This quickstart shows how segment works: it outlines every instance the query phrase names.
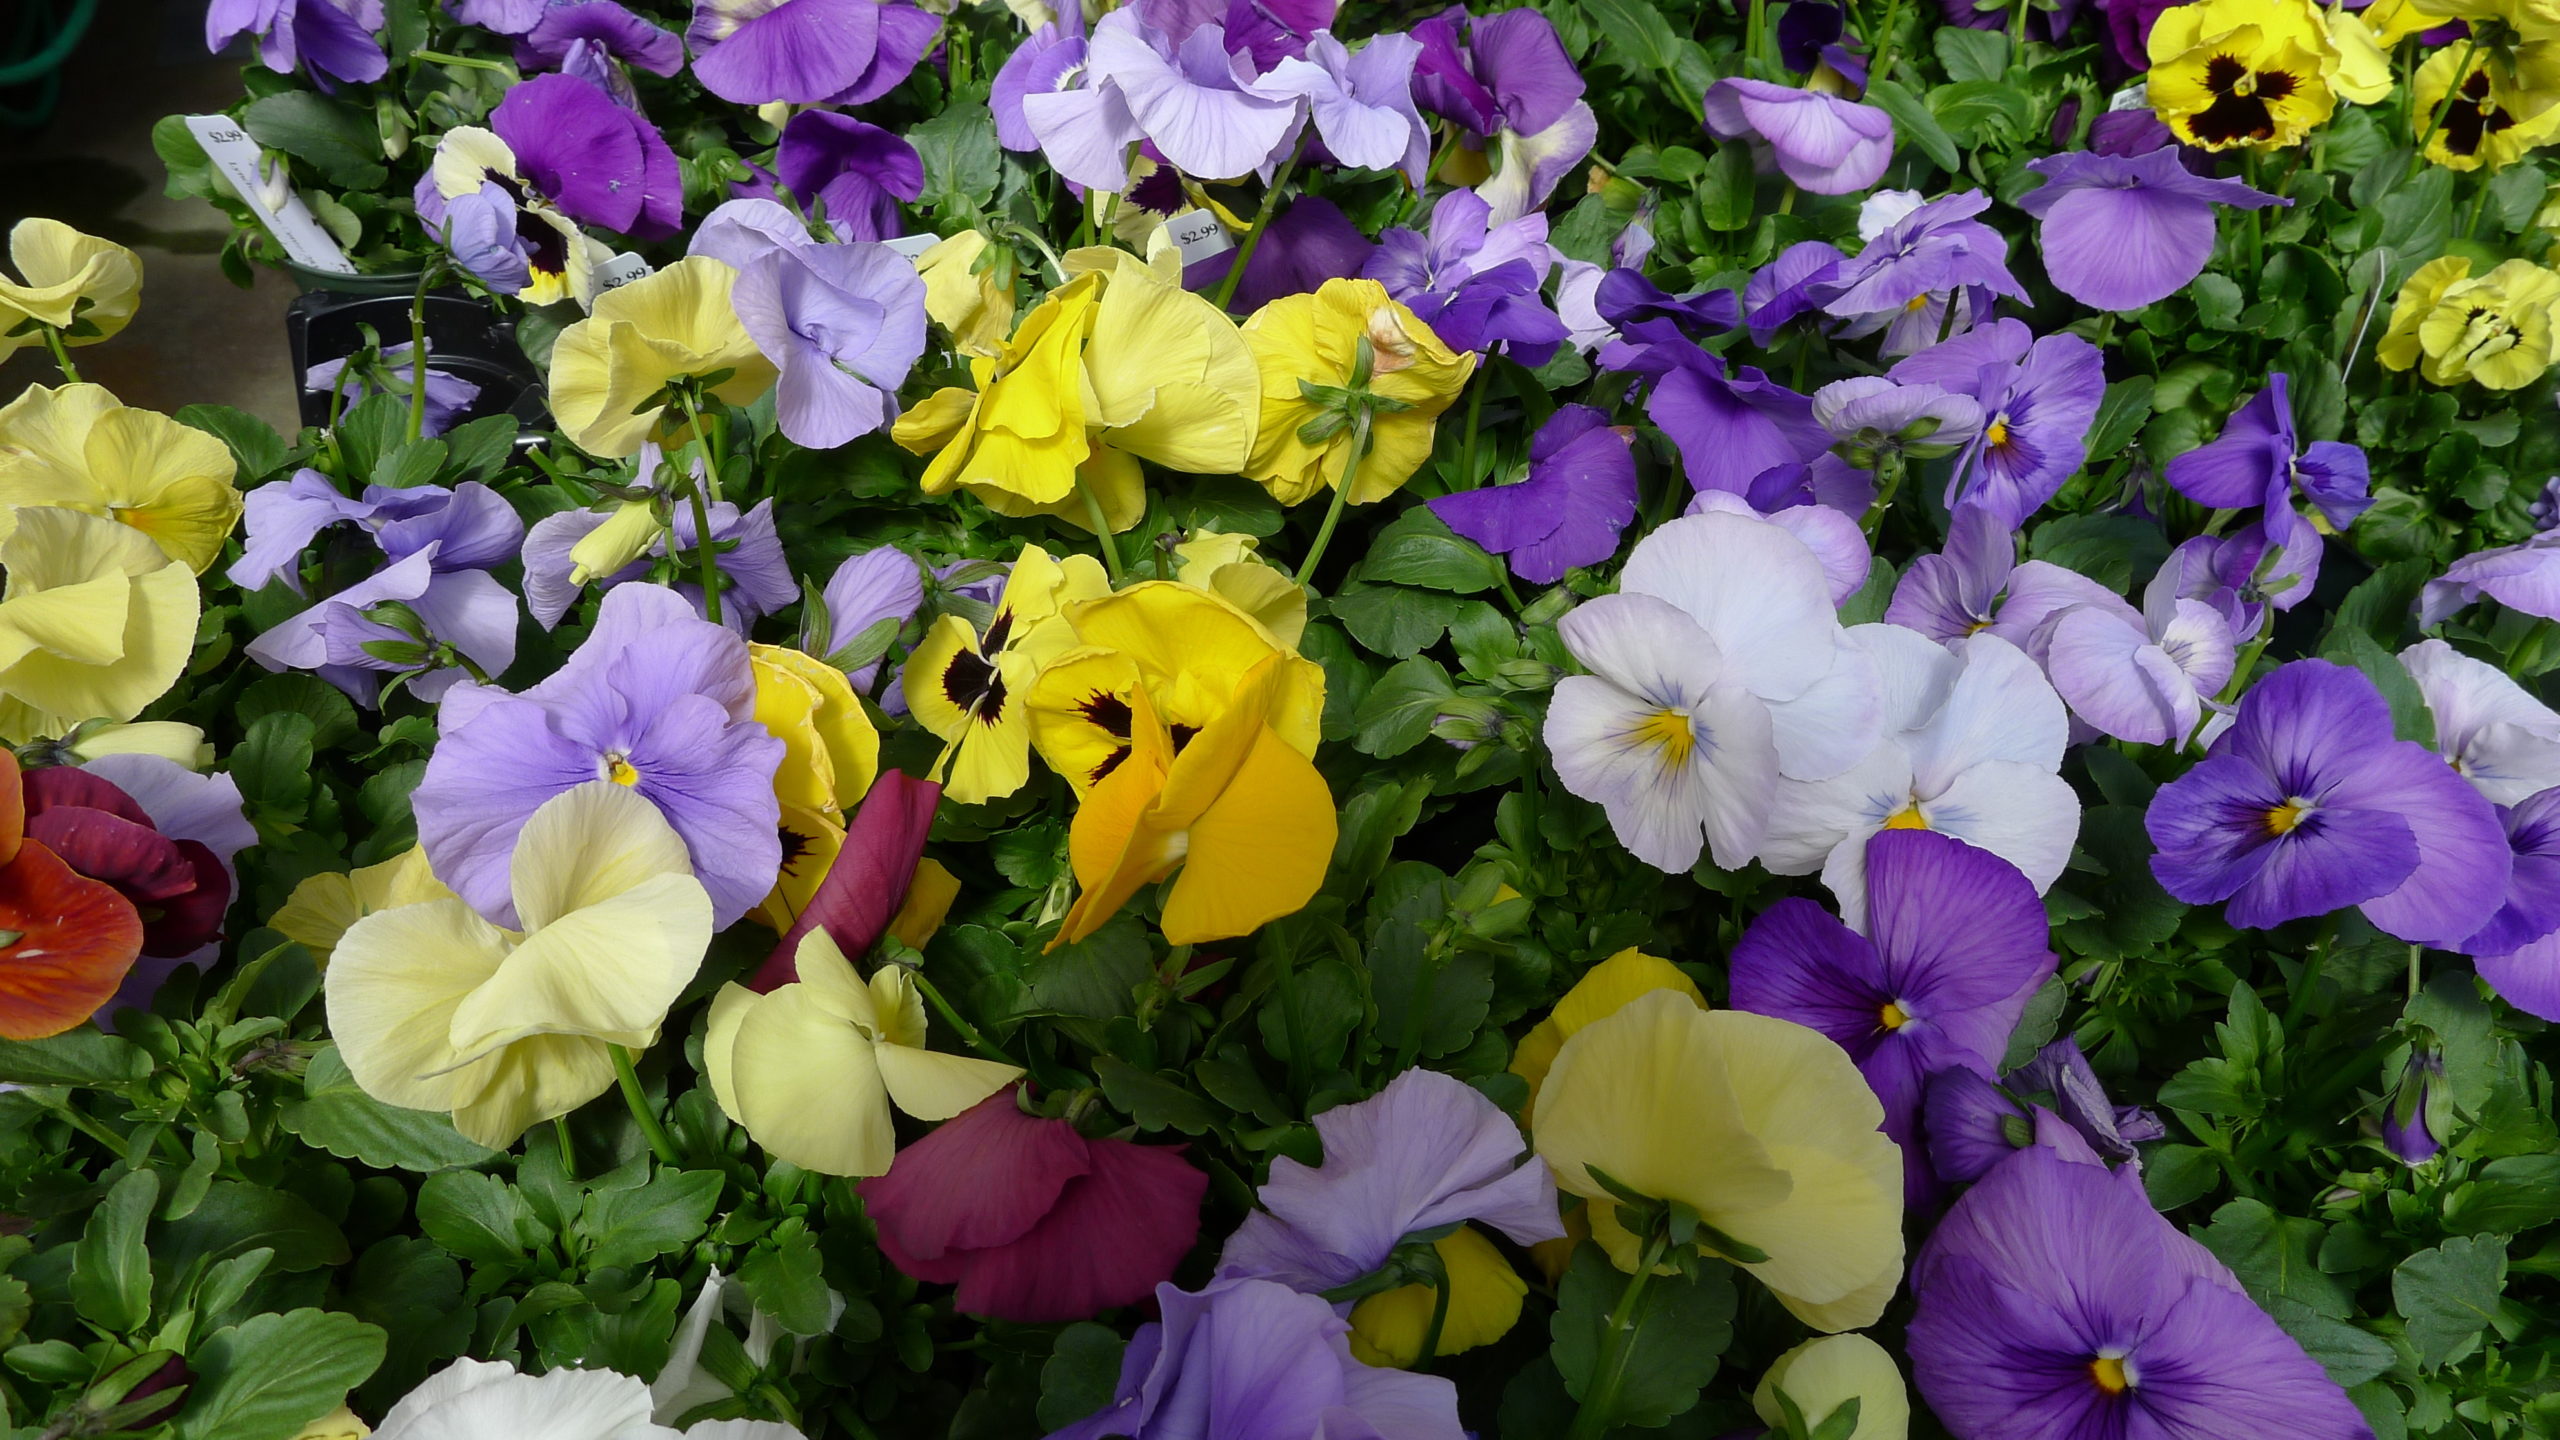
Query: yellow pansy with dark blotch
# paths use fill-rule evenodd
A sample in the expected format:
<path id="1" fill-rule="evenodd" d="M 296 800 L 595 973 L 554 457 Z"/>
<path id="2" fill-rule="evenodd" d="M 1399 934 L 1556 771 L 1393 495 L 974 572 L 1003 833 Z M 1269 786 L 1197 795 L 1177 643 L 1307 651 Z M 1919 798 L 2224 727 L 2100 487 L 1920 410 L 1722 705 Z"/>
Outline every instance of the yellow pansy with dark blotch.
<path id="1" fill-rule="evenodd" d="M 2298 143 L 2331 116 L 2337 100 L 2330 81 L 2341 58 L 2319 10 L 2307 0 L 2208 0 L 2164 11 L 2149 38 L 2148 95 L 2158 116 L 2185 142 L 2210 150 L 2287 147 Z"/>
<path id="2" fill-rule="evenodd" d="M 1077 643 L 1061 612 L 1064 605 L 1108 593 L 1108 581 L 1098 561 L 1082 554 L 1055 560 L 1038 546 L 1026 546 L 1014 565 L 996 612 L 982 636 L 965 618 L 946 614 L 931 626 L 906 663 L 902 689 L 916 721 L 948 744 L 946 793 L 955 803 L 974 804 L 1013 793 L 1028 779 L 1031 729 L 1023 700 L 1047 664 Z"/>

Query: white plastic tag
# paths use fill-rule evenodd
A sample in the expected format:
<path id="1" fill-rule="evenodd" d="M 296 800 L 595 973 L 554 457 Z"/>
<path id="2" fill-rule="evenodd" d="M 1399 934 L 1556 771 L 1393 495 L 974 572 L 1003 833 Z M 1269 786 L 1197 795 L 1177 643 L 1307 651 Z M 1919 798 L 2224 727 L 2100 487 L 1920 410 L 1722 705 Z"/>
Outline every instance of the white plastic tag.
<path id="1" fill-rule="evenodd" d="M 2107 113 L 2116 113 L 2152 109 L 2147 92 L 2147 82 L 2137 82 L 2117 92 L 2109 101 Z"/>
<path id="2" fill-rule="evenodd" d="M 653 273 L 653 266 L 637 253 L 620 253 L 596 265 L 593 274 L 593 292 L 598 295 L 621 287 Z"/>
<path id="3" fill-rule="evenodd" d="M 230 118 L 217 116 L 186 116 L 186 124 L 216 168 L 293 261 L 309 269 L 346 274 L 357 273 L 332 236 L 318 223 L 305 203 L 280 176 L 272 182 L 260 173 L 261 151 L 257 143 Z"/>
<path id="4" fill-rule="evenodd" d="M 943 237 L 930 233 L 891 238 L 881 242 L 894 252 L 912 260 L 942 241 Z"/>
<path id="5" fill-rule="evenodd" d="M 1235 249 L 1234 241 L 1216 215 L 1206 210 L 1195 210 L 1169 218 L 1164 226 L 1167 236 L 1177 247 L 1185 267 Z"/>

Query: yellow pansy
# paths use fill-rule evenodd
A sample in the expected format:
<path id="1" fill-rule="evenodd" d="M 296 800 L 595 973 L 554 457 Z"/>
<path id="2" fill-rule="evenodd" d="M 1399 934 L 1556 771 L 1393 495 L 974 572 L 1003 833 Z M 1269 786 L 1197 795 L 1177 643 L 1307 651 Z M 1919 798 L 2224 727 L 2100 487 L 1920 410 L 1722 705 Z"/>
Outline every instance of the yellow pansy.
<path id="1" fill-rule="evenodd" d="M 140 262 L 131 250 L 51 219 L 22 219 L 10 233 L 11 258 L 21 280 L 0 275 L 0 360 L 24 347 L 44 343 L 36 333 L 11 333 L 30 320 L 60 332 L 71 347 L 95 344 L 121 332 L 137 310 L 143 278 Z"/>
<path id="2" fill-rule="evenodd" d="M 1594 1238 L 1622 1271 L 1639 1265 L 1648 1243 L 1621 1223 L 1619 1203 L 1594 1172 L 1643 1197 L 1689 1205 L 1715 1234 L 1697 1243 L 1757 1276 L 1798 1319 L 1823 1332 L 1874 1324 L 1900 1283 L 1903 1259 L 1902 1152 L 1882 1131 L 1883 1108 L 1844 1050 L 1825 1036 L 1791 1021 L 1737 1011 L 1703 1011 L 1685 995 L 1658 989 L 1579 1029 L 1561 1047 L 1535 1098 L 1534 1144 L 1564 1189 L 1587 1200 Z"/>
<path id="3" fill-rule="evenodd" d="M 1631 948 L 1622 949 L 1588 970 L 1544 1018 L 1523 1037 L 1514 1051 L 1509 1070 L 1527 1082 L 1531 1105 L 1564 1041 L 1585 1026 L 1614 1013 L 1639 996 L 1661 989 L 1683 994 L 1701 1010 L 1708 1005 L 1694 981 L 1667 961 Z M 1532 1113 L 1525 1106 L 1521 1116 L 1526 1123 Z"/>
<path id="4" fill-rule="evenodd" d="M 1027 546 L 1015 562 L 993 617 L 983 637 L 962 617 L 945 614 L 930 627 L 906 661 L 902 684 L 911 715 L 949 747 L 946 793 L 955 804 L 975 804 L 1012 793 L 1028 779 L 1031 728 L 1024 702 L 1045 665 L 1077 642 L 1062 612 L 1068 604 L 1108 594 L 1108 579 L 1094 557 L 1073 554 L 1059 561 L 1037 546 Z"/>
<path id="5" fill-rule="evenodd" d="M 828 870 L 840 854 L 846 837 L 842 816 L 837 811 L 813 809 L 787 802 L 780 805 L 778 825 L 783 853 L 773 889 L 749 915 L 776 932 L 787 931 L 811 901 Z"/>
<path id="6" fill-rule="evenodd" d="M 0 570 L 6 570 L 6 590 L 0 590 L 0 742 L 13 743 L 59 735 L 90 719 L 129 720 L 174 685 L 192 650 L 201 605 L 194 575 L 141 532 L 97 516 L 65 508 L 37 507 L 12 512 L 14 527 L 0 543 Z"/>
<path id="7" fill-rule="evenodd" d="M 1310 441 L 1301 428 L 1326 416 L 1303 392 L 1302 384 L 1342 388 L 1354 382 L 1361 340 L 1367 340 L 1373 357 L 1368 389 L 1372 394 L 1406 408 L 1379 407 L 1359 470 L 1346 493 L 1350 504 L 1371 503 L 1402 486 L 1431 454 L 1436 417 L 1450 405 L 1476 366 L 1476 356 L 1453 353 L 1423 322 L 1372 279 L 1331 279 L 1313 293 L 1282 297 L 1263 306 L 1241 328 L 1259 368 L 1262 400 L 1256 444 L 1244 472 L 1288 506 L 1340 485 L 1354 437 L 1350 426 Z"/>
<path id="8" fill-rule="evenodd" d="M 2330 42 L 2339 57 L 2330 80 L 2337 95 L 2353 104 L 2371 106 L 2382 102 L 2397 88 L 2387 45 L 2377 37 L 2364 15 L 2340 7 L 2322 12 Z"/>
<path id="9" fill-rule="evenodd" d="M 795 955 L 797 979 L 764 995 L 731 983 L 714 1000 L 703 1045 L 705 1068 L 721 1109 L 771 1155 L 820 1174 L 861 1177 L 887 1173 L 897 1147 L 891 1107 L 918 1119 L 938 1122 L 957 1115 L 1022 1076 L 1018 1067 L 925 1049 L 926 1017 L 920 994 L 902 967 L 886 965 L 866 985 L 823 927 L 806 935 Z"/>
<path id="10" fill-rule="evenodd" d="M 2360 27 L 2378 46 L 2388 52 L 2402 40 L 2443 24 L 2444 16 L 2421 6 L 2414 0 L 2375 0 L 2361 12 L 2337 11 L 2330 16 L 2333 34 L 2339 15 L 2355 15 Z"/>
<path id="11" fill-rule="evenodd" d="M 2404 371 L 2415 365 L 2429 382 L 2446 387 L 2470 380 L 2493 390 L 2513 390 L 2534 382 L 2551 365 L 2560 333 L 2560 275 L 2523 260 L 2508 260 L 2483 277 L 2471 278 L 2468 258 L 2448 254 L 2424 265 L 2402 286 L 2377 354 L 2387 368 Z"/>
<path id="12" fill-rule="evenodd" d="M 1169 943 L 1188 944 L 1244 935 L 1305 905 L 1321 882 L 1339 833 L 1332 796 L 1310 759 L 1280 733 L 1296 705 L 1288 667 L 1297 657 L 1274 654 L 1247 672 L 1226 704 L 1197 734 L 1180 744 L 1142 683 L 1131 693 L 1130 748 L 1125 758 L 1087 790 L 1070 827 L 1070 860 L 1080 891 L 1049 948 L 1081 940 L 1099 928 L 1145 885 L 1170 878 L 1160 925 Z"/>
<path id="13" fill-rule="evenodd" d="M 552 409 L 565 435 L 582 449 L 603 459 L 635 455 L 647 439 L 674 439 L 685 419 L 661 394 L 672 381 L 726 373 L 710 392 L 733 404 L 749 404 L 773 385 L 777 372 L 751 340 L 730 302 L 737 271 L 717 259 L 695 255 L 601 296 L 588 317 L 564 329 L 554 346 L 549 379 Z"/>
<path id="14" fill-rule="evenodd" d="M 988 238 L 974 229 L 941 240 L 915 258 L 915 266 L 926 287 L 926 314 L 950 334 L 954 348 L 967 355 L 992 358 L 1000 354 L 1007 336 L 1012 332 L 1016 308 L 1014 267 L 1008 253 L 999 250 L 991 256 Z"/>
<path id="15" fill-rule="evenodd" d="M 1175 576 L 1181 583 L 1210 590 L 1262 624 L 1282 646 L 1295 649 L 1302 638 L 1307 617 L 1307 592 L 1285 572 L 1259 558 L 1257 537 L 1198 529 L 1173 548 L 1178 564 Z"/>
<path id="16" fill-rule="evenodd" d="M 197 772 L 207 771 L 214 762 L 214 749 L 202 730 L 191 724 L 172 721 L 124 722 L 88 721 L 62 738 L 76 764 L 113 754 L 146 754 L 158 756 Z"/>
<path id="17" fill-rule="evenodd" d="M 1296 654 L 1251 616 L 1213 592 L 1175 582 L 1152 581 L 1069 606 L 1064 613 L 1079 645 L 1053 658 L 1028 696 L 1032 736 L 1044 760 L 1082 794 L 1112 771 L 1130 751 L 1135 692 L 1143 687 L 1178 748 L 1208 727 L 1237 696 L 1245 676 L 1264 663 L 1277 661 L 1280 690 L 1272 726 L 1282 742 L 1312 758 L 1319 735 L 1324 691 L 1323 669 Z"/>
<path id="18" fill-rule="evenodd" d="M 200 574 L 213 563 L 242 514 L 243 499 L 233 485 L 237 465 L 227 447 L 215 437 L 152 411 L 126 407 L 100 385 L 74 384 L 52 389 L 33 385 L 0 411 L 0 506 L 55 506 L 106 517 L 149 535 L 166 554 Z"/>
<path id="19" fill-rule="evenodd" d="M 1753 1408 L 1764 1423 L 1779 1427 L 1786 1415 L 1778 1397 L 1783 1394 L 1810 1431 L 1816 1428 L 1851 1398 L 1860 1402 L 1855 1427 L 1839 1440 L 1906 1440 L 1911 1423 L 1908 1390 L 1893 1357 L 1873 1340 L 1859 1334 L 1836 1334 L 1805 1342 L 1782 1354 L 1768 1369 L 1753 1394 Z"/>
<path id="20" fill-rule="evenodd" d="M 2467 52 L 2458 46 L 2437 51 L 2419 70 L 2413 85 L 2413 125 L 2427 138 L 2426 159 L 2454 170 L 2502 169 L 2522 159 L 2528 152 L 2560 138 L 2560 104 L 2532 102 L 2499 83 L 2496 69 L 2485 54 L 2472 53 L 2449 105 L 2445 99 Z"/>
<path id="21" fill-rule="evenodd" d="M 2247 146 L 2270 149 L 2295 145 L 2331 116 L 2336 102 L 2331 80 L 2341 59 L 2319 8 L 2308 0 L 2203 0 L 2163 11 L 2149 36 L 2148 96 L 2160 119 L 2184 141 L 2212 151 Z"/>
<path id="22" fill-rule="evenodd" d="M 510 861 L 513 900 L 525 930 L 512 932 L 491 924 L 458 898 L 433 900 L 369 914 L 349 927 L 336 945 L 325 982 L 328 1025 L 353 1076 L 366 1092 L 389 1105 L 450 1112 L 461 1134 L 491 1148 L 508 1148 L 528 1127 L 576 1109 L 615 1083 L 611 1047 L 640 1050 L 656 1042 L 666 1012 L 697 973 L 713 930 L 711 899 L 692 871 L 686 846 L 651 802 L 626 787 L 598 779 L 546 800 L 527 822 Z"/>
<path id="23" fill-rule="evenodd" d="M 756 684 L 754 718 L 785 743 L 785 756 L 775 776 L 775 791 L 784 804 L 839 815 L 859 803 L 877 773 L 879 735 L 844 672 L 802 652 L 779 646 L 751 643 L 749 653 Z"/>
<path id="24" fill-rule="evenodd" d="M 1435 1359 L 1498 1341 L 1518 1322 L 1528 1287 L 1494 1245 L 1473 1226 L 1465 1226 L 1433 1243 L 1447 1278 L 1450 1300 L 1433 1353 Z M 1418 1361 L 1438 1299 L 1436 1287 L 1417 1283 L 1360 1298 L 1351 1312 L 1349 1344 L 1354 1357 L 1371 1366 L 1408 1369 Z"/>
<path id="25" fill-rule="evenodd" d="M 348 872 L 325 872 L 307 877 L 297 884 L 284 905 L 268 920 L 269 927 L 305 947 L 323 969 L 347 930 L 369 914 L 430 901 L 455 898 L 450 890 L 434 878 L 422 847 L 413 847 L 395 858 Z"/>
<path id="26" fill-rule="evenodd" d="M 1243 468 L 1255 445 L 1259 404 L 1259 369 L 1235 324 L 1210 301 L 1183 288 L 1179 251 L 1164 250 L 1151 262 L 1114 247 L 1071 250 L 1064 258 L 1069 274 L 1100 272 L 1108 277 L 1083 357 L 1098 444 L 1188 474 L 1231 474 Z"/>
<path id="27" fill-rule="evenodd" d="M 1089 273 L 1052 293 L 1028 313 L 998 356 L 970 362 L 975 392 L 947 387 L 899 417 L 892 438 L 914 453 L 933 455 L 920 483 L 928 495 L 965 487 L 1001 514 L 1064 513 L 1075 496 L 1076 471 L 1089 456 L 1080 357 L 1104 279 Z"/>

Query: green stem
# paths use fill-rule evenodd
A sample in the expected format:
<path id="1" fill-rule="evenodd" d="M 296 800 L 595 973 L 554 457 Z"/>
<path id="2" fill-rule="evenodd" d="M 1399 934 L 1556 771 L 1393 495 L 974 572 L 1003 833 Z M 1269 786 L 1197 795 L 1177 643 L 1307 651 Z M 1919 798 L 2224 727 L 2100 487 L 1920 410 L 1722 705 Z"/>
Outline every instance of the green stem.
<path id="1" fill-rule="evenodd" d="M 81 384 L 81 378 L 68 353 L 68 348 L 61 333 L 51 326 L 38 326 L 50 353 L 67 383 Z"/>
<path id="2" fill-rule="evenodd" d="M 2426 127 L 2419 134 L 2408 174 L 2415 176 L 2424 164 L 2427 148 L 2448 114 L 2452 105 L 2461 93 L 2479 44 L 2477 35 L 2466 36 L 2464 46 L 2445 91 L 2434 110 Z"/>
<path id="3" fill-rule="evenodd" d="M 1592 1380 L 1567 1434 L 1567 1440 L 1597 1440 L 1611 1429 L 1618 1397 L 1624 1385 L 1638 1325 L 1639 1307 L 1655 1266 L 1661 1261 L 1668 1247 L 1668 1236 L 1657 1234 L 1648 1244 L 1607 1319 Z"/>
<path id="4" fill-rule="evenodd" d="M 955 1009 L 931 982 L 924 977 L 920 970 L 911 969 L 906 973 L 918 991 L 964 1042 L 987 1058 L 1009 1065 L 1017 1063 L 1000 1047 L 991 1042 Z"/>
<path id="5" fill-rule="evenodd" d="M 2026 42 L 2026 22 L 2031 0 L 2010 0 L 2011 6 L 2009 33 L 2011 44 L 2011 65 L 2016 66 L 2023 64 L 2023 49 Z"/>
<path id="6" fill-rule="evenodd" d="M 59 1104 L 45 1107 L 76 1129 L 102 1144 L 120 1158 L 129 1158 L 129 1148 L 124 1140 L 93 1121 L 78 1110 L 74 1102 L 66 1095 Z"/>
<path id="7" fill-rule="evenodd" d="M 1878 535 L 1885 516 L 1904 478 L 1907 463 L 1898 451 L 1889 451 L 1879 458 L 1880 482 L 1875 499 L 1865 518 L 1863 527 L 1871 541 Z"/>
<path id="8" fill-rule="evenodd" d="M 424 304 L 436 274 L 435 266 L 423 266 L 410 312 L 412 387 L 407 437 L 412 443 L 422 438 L 426 406 L 425 378 L 427 345 Z"/>
<path id="9" fill-rule="evenodd" d="M 1484 391 L 1487 387 L 1485 377 L 1479 372 L 1470 391 L 1462 442 L 1459 478 L 1467 488 L 1475 488 L 1477 484 L 1475 467 L 1477 439 Z"/>
<path id="10" fill-rule="evenodd" d="M 1744 58 L 1746 74 L 1754 74 L 1765 50 L 1765 34 L 1767 26 L 1767 0 L 1749 0 Z"/>
<path id="11" fill-rule="evenodd" d="M 1355 420 L 1346 462 L 1335 485 L 1329 506 L 1312 546 L 1294 579 L 1300 586 L 1307 585 L 1329 542 L 1347 505 L 1349 492 L 1357 482 L 1357 473 L 1369 447 L 1372 418 L 1370 408 L 1363 403 Z"/>
<path id="12" fill-rule="evenodd" d="M 1105 509 L 1079 469 L 1074 478 L 1074 485 L 1093 533 L 1110 583 L 1117 589 L 1123 578 L 1123 570 L 1116 543 L 1110 530 Z"/>
<path id="13" fill-rule="evenodd" d="M 2413 1000 L 2417 998 L 2422 987 L 2422 974 L 2421 963 L 2425 946 L 2413 943 L 2409 948 L 2407 976 L 2408 997 Z"/>
<path id="14" fill-rule="evenodd" d="M 1428 1364 L 1436 1355 L 1450 1306 L 1453 1283 L 1444 1270 L 1434 1282 L 1435 1296 L 1434 1308 L 1423 1338 L 1416 1360 L 1411 1368 L 1418 1369 Z"/>
<path id="15" fill-rule="evenodd" d="M 692 476 L 688 466 L 687 475 L 690 503 L 696 523 L 696 552 L 706 620 L 722 623 L 717 552 L 712 540 L 707 491 L 718 468 L 718 456 L 713 453 L 690 385 L 679 388 L 678 395 L 693 433 L 693 445 L 702 457 L 704 475 Z"/>
<path id="16" fill-rule="evenodd" d="M 1872 38 L 1879 55 L 1879 62 L 1871 73 L 1878 78 L 1891 78 L 1891 69 L 1897 58 L 1896 34 L 1899 16 L 1902 6 L 1901 0 L 1889 0 L 1880 33 Z"/>
<path id="17" fill-rule="evenodd" d="M 574 1182 L 576 1178 L 575 1154 L 566 1114 L 554 1118 L 556 1142 L 559 1148 L 563 1173 Z"/>
<path id="18" fill-rule="evenodd" d="M 426 50 L 412 51 L 411 60 L 479 69 L 511 76 L 516 73 L 513 67 L 502 62 L 482 57 L 463 56 Z"/>
<path id="19" fill-rule="evenodd" d="M 2245 236 L 2245 259 L 2250 292 L 2254 297 L 2263 268 L 2263 209 L 2250 211 Z M 2244 151 L 2243 157 L 2245 182 L 2253 189 L 2259 188 L 2259 153 L 2254 147 Z"/>
<path id="20" fill-rule="evenodd" d="M 680 1154 L 663 1124 L 649 1104 L 636 1071 L 631 1053 L 621 1045 L 608 1043 L 607 1047 L 626 1103 L 639 1125 L 652 1151 L 661 1163 L 673 1166 L 680 1163 Z"/>
<path id="21" fill-rule="evenodd" d="M 1220 312 L 1226 311 L 1245 269 L 1267 230 L 1274 212 L 1303 151 L 1303 140 L 1276 172 L 1261 201 L 1251 228 L 1238 248 L 1227 273 L 1212 298 Z"/>

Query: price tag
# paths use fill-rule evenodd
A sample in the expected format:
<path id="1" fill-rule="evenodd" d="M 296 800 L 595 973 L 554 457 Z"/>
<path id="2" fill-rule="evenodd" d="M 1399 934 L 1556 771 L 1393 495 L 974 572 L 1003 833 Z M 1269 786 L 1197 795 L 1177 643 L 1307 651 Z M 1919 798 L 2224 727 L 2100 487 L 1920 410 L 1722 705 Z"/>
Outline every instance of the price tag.
<path id="1" fill-rule="evenodd" d="M 1205 210 L 1195 210 L 1171 218 L 1163 225 L 1167 236 L 1176 246 L 1185 267 L 1233 250 L 1234 242 L 1223 225 L 1213 213 Z"/>
<path id="2" fill-rule="evenodd" d="M 218 116 L 186 116 L 186 125 L 234 191 L 294 262 L 307 268 L 345 274 L 357 273 L 332 236 L 320 225 L 303 200 L 292 191 L 289 181 L 280 176 L 271 182 L 261 173 L 261 148 L 231 118 Z"/>
<path id="3" fill-rule="evenodd" d="M 2147 82 L 2137 82 L 2112 95 L 2108 105 L 2108 114 L 2152 109 L 2147 92 Z"/>
<path id="4" fill-rule="evenodd" d="M 942 237 L 929 233 L 896 237 L 881 242 L 894 252 L 912 260 L 942 241 Z"/>
<path id="5" fill-rule="evenodd" d="M 598 295 L 623 286 L 653 273 L 653 266 L 637 253 L 619 253 L 595 266 L 593 273 L 593 291 Z"/>

